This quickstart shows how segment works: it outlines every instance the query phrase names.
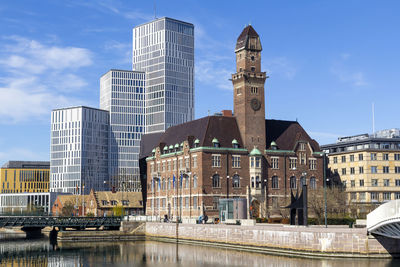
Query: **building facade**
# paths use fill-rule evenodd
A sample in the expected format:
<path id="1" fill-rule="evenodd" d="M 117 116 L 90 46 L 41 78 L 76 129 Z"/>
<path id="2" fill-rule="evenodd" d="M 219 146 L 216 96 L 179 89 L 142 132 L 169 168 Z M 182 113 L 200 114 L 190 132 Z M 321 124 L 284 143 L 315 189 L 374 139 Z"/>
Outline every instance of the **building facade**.
<path id="1" fill-rule="evenodd" d="M 132 67 L 134 71 L 146 71 L 146 133 L 160 132 L 165 131 L 168 127 L 193 120 L 194 116 L 194 28 L 193 24 L 164 17 L 138 26 L 133 29 L 133 44 Z"/>
<path id="2" fill-rule="evenodd" d="M 146 158 L 146 164 L 141 166 L 146 167 L 146 184 L 147 192 L 146 215 L 162 215 L 195 218 L 199 215 L 218 216 L 218 204 L 220 198 L 247 198 L 248 216 L 252 217 L 287 216 L 284 207 L 290 204 L 291 191 L 297 192 L 302 184 L 308 184 L 310 189 L 316 189 L 323 186 L 323 156 L 317 142 L 310 137 L 297 121 L 265 120 L 265 107 L 264 84 L 267 77 L 266 73 L 261 71 L 261 44 L 259 36 L 251 26 L 247 26 L 238 38 L 235 50 L 236 56 L 236 73 L 232 75 L 234 107 L 234 116 L 229 112 L 222 112 L 222 116 L 211 116 L 168 128 L 164 134 L 145 135 L 142 140 L 141 149 L 142 158 Z"/>
<path id="3" fill-rule="evenodd" d="M 139 173 L 139 159 L 140 141 L 145 129 L 145 76 L 144 72 L 120 70 L 116 70 L 112 69 L 105 74 L 100 79 L 100 108 L 109 111 L 110 116 L 109 135 L 109 146 L 108 167 L 110 180 L 109 187 L 114 187 L 118 190 L 125 191 L 141 191 L 141 187 Z"/>
<path id="4" fill-rule="evenodd" d="M 328 156 L 329 161 L 328 166 L 329 170 L 328 178 L 334 180 L 345 188 L 348 193 L 348 201 L 357 207 L 359 212 L 363 213 L 367 213 L 381 203 L 396 199 L 400 199 L 400 129 L 392 129 L 380 131 L 372 135 L 366 134 L 339 138 L 335 144 L 328 144 L 321 147 Z"/>
<path id="5" fill-rule="evenodd" d="M 108 145 L 109 123 L 109 115 L 108 111 L 82 106 L 52 110 L 51 121 L 50 165 L 50 191 L 53 192 L 79 194 L 88 194 L 91 189 L 98 190 L 104 190 L 109 182 L 108 167 Z"/>

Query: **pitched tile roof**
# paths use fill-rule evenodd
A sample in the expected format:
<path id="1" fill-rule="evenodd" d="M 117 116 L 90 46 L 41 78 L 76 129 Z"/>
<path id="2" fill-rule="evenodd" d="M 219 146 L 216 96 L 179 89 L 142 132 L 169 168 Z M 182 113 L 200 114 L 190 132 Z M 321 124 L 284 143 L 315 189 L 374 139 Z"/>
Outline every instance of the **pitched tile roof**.
<path id="1" fill-rule="evenodd" d="M 248 25 L 248 26 L 244 28 L 242 32 L 239 36 L 236 44 L 235 51 L 245 48 L 248 42 L 248 39 L 251 37 L 259 37 L 258 33 L 257 33 L 251 25 Z"/>
<path id="2" fill-rule="evenodd" d="M 98 192 L 94 192 L 99 209 L 100 208 L 110 208 L 115 206 L 116 205 L 111 205 L 111 201 L 116 201 L 117 205 L 122 205 L 122 200 L 129 200 L 128 204 L 123 206 L 130 208 L 143 208 L 142 197 L 142 192 L 116 192 L 114 193 L 110 191 L 96 191 Z M 103 200 L 108 202 L 107 203 L 106 205 L 103 205 Z"/>

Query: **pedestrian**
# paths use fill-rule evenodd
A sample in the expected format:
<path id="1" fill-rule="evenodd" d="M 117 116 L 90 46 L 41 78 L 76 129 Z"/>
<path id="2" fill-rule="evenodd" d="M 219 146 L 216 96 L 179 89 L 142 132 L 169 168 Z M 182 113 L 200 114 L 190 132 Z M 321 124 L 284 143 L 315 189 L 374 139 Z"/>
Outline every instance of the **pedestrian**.
<path id="1" fill-rule="evenodd" d="M 204 217 L 204 223 L 206 224 L 208 220 L 208 216 L 206 214 Z"/>

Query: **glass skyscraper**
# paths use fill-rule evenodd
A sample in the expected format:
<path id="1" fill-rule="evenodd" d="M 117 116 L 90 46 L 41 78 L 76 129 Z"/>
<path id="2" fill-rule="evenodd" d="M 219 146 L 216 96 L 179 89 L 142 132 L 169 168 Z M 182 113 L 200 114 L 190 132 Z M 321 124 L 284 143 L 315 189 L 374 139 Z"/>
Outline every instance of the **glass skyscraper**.
<path id="1" fill-rule="evenodd" d="M 194 119 L 194 28 L 193 24 L 164 17 L 138 26 L 133 29 L 133 45 L 132 66 L 133 70 L 146 72 L 146 90 L 145 111 L 146 133 L 160 132 L 165 131 L 168 127 L 190 121 Z"/>
<path id="2" fill-rule="evenodd" d="M 51 116 L 51 132 L 50 155 L 50 191 L 78 194 L 89 194 L 90 190 L 100 191 L 105 190 L 105 185 L 109 182 L 108 169 L 108 145 L 109 123 L 109 115 L 108 111 L 88 107 L 80 106 L 53 110 Z"/>
<path id="3" fill-rule="evenodd" d="M 141 191 L 138 161 L 141 137 L 144 133 L 145 119 L 145 76 L 144 72 L 137 71 L 117 70 L 113 69 L 104 74 L 100 79 L 100 108 L 109 111 L 110 116 L 109 139 L 109 175 L 110 179 L 109 188 L 115 187 L 119 191 Z"/>

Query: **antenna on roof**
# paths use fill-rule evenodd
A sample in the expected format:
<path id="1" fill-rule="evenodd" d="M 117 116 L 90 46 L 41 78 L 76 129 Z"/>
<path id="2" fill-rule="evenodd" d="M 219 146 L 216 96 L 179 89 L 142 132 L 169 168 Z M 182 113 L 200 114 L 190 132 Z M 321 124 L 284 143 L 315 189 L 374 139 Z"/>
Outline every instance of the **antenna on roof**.
<path id="1" fill-rule="evenodd" d="M 375 121 L 374 106 L 374 102 L 372 102 L 372 133 L 375 138 Z"/>
<path id="2" fill-rule="evenodd" d="M 157 19 L 156 14 L 156 1 L 155 0 L 153 1 L 154 5 L 154 19 Z"/>

